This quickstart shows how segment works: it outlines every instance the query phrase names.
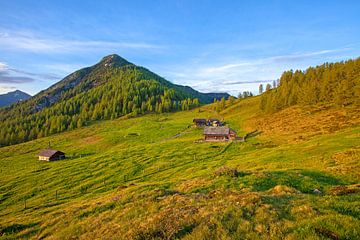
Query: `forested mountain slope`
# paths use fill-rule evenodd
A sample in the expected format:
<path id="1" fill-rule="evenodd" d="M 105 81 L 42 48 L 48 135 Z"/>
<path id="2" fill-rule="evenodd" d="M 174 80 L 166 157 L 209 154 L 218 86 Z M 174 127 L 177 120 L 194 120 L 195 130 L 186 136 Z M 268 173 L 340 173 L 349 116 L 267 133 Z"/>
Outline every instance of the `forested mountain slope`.
<path id="1" fill-rule="evenodd" d="M 28 100 L 0 110 L 0 146 L 18 143 L 60 132 L 80 127 L 96 120 L 113 119 L 128 114 L 135 116 L 141 113 L 156 112 L 160 113 L 181 110 L 187 110 L 197 106 L 201 103 L 207 103 L 213 101 L 213 97 L 225 97 L 229 94 L 207 94 L 201 93 L 191 88 L 173 84 L 161 77 L 142 67 L 137 66 L 116 55 L 110 55 L 105 57 L 96 65 L 76 71 L 57 83 Z"/>

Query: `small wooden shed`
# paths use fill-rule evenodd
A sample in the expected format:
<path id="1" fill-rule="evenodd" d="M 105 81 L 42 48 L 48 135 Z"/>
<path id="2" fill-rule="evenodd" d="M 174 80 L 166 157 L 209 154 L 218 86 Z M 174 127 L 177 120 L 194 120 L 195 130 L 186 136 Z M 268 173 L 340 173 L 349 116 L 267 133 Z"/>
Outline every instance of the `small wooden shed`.
<path id="1" fill-rule="evenodd" d="M 235 140 L 237 139 L 236 134 L 236 132 L 232 129 L 228 127 L 223 126 L 221 127 L 210 127 L 206 126 L 204 130 L 204 140 L 207 141 L 222 141 Z"/>
<path id="2" fill-rule="evenodd" d="M 65 153 L 57 150 L 48 149 L 44 149 L 46 150 L 43 150 L 38 154 L 39 160 L 48 161 L 60 160 L 65 158 Z"/>
<path id="3" fill-rule="evenodd" d="M 195 126 L 200 127 L 205 126 L 207 122 L 206 123 L 206 119 L 193 119 L 193 122 Z"/>

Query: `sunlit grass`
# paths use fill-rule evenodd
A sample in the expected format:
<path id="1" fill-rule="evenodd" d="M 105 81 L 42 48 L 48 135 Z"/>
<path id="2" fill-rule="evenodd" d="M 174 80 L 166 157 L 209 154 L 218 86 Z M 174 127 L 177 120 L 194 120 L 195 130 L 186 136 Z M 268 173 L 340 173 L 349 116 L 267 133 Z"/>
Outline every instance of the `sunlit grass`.
<path id="1" fill-rule="evenodd" d="M 360 195 L 355 184 L 359 183 L 360 126 L 354 116 L 359 113 L 353 109 L 323 109 L 307 115 L 308 109 L 297 107 L 285 110 L 271 116 L 260 113 L 258 109 L 258 97 L 240 101 L 219 113 L 213 112 L 211 105 L 190 111 L 159 115 L 152 114 L 135 118 L 125 118 L 101 122 L 76 130 L 29 142 L 0 149 L 0 238 L 47 238 L 63 239 L 80 237 L 91 239 L 100 238 L 147 239 L 151 238 L 220 239 L 281 239 L 285 237 L 289 239 L 309 238 L 318 239 L 335 237 L 352 240 L 360 234 L 359 205 Z M 222 118 L 241 135 L 257 129 L 263 133 L 243 143 L 194 143 L 202 137 L 202 130 L 190 126 L 194 117 L 213 117 Z M 47 147 L 49 142 L 53 148 L 66 152 L 68 158 L 62 161 L 48 162 L 38 162 L 36 155 L 40 150 Z M 354 186 L 355 191 L 343 191 L 344 194 L 334 194 L 338 185 L 345 186 Z M 339 111 L 347 117 L 336 122 L 332 116 L 338 116 Z M 321 195 L 313 194 L 314 189 L 321 191 Z M 225 166 L 228 170 L 221 170 Z"/>

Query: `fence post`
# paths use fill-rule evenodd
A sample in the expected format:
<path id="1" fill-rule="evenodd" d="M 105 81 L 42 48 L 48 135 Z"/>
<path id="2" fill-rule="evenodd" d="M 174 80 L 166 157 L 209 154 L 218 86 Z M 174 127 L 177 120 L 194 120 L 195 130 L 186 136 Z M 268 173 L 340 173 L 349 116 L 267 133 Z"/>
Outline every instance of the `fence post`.
<path id="1" fill-rule="evenodd" d="M 58 190 L 56 190 L 56 202 L 58 199 Z"/>
<path id="2" fill-rule="evenodd" d="M 26 205 L 26 198 L 24 198 L 24 208 L 25 210 L 27 206 Z"/>

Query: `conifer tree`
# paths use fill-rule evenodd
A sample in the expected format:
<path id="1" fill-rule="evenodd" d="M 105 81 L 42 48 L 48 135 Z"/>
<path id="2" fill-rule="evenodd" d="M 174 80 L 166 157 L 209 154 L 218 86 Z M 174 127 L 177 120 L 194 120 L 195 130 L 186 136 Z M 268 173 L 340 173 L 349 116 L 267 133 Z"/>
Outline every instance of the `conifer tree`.
<path id="1" fill-rule="evenodd" d="M 262 94 L 263 92 L 263 84 L 260 84 L 259 87 L 259 94 Z"/>
<path id="2" fill-rule="evenodd" d="M 269 91 L 271 89 L 271 85 L 268 83 L 266 86 L 266 91 Z"/>
<path id="3" fill-rule="evenodd" d="M 220 109 L 223 110 L 225 109 L 226 105 L 225 99 L 226 98 L 222 97 L 220 103 Z"/>
<path id="4" fill-rule="evenodd" d="M 233 105 L 235 101 L 235 97 L 233 96 L 229 96 L 228 100 L 228 104 L 229 106 Z"/>

